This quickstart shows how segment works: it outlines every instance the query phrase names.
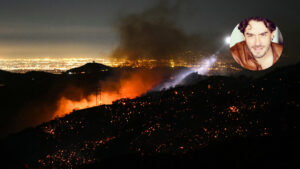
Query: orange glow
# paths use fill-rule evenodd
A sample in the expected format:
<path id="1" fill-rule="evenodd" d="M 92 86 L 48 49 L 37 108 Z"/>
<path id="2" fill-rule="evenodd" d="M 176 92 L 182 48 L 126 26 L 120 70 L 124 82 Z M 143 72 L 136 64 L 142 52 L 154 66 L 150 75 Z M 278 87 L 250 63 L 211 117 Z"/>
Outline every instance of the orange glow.
<path id="1" fill-rule="evenodd" d="M 61 117 L 72 112 L 73 110 L 77 110 L 95 106 L 101 104 L 110 104 L 114 101 L 118 100 L 122 98 L 128 98 L 132 99 L 141 95 L 152 89 L 153 87 L 161 82 L 162 78 L 161 76 L 158 76 L 152 72 L 135 72 L 130 74 L 130 75 L 126 77 L 121 79 L 118 83 L 118 85 L 116 85 L 116 81 L 109 80 L 101 83 L 102 87 L 100 94 L 100 91 L 96 97 L 96 94 L 92 94 L 87 97 L 77 101 L 72 100 L 62 96 L 58 102 L 58 107 L 56 111 L 53 115 L 53 118 L 57 117 Z M 119 87 L 113 89 L 109 88 L 112 86 L 119 86 Z M 95 103 L 97 98 L 97 104 Z"/>
<path id="2" fill-rule="evenodd" d="M 77 110 L 87 108 L 93 106 L 95 106 L 96 100 L 95 102 L 96 97 L 93 95 L 91 95 L 87 98 L 89 99 L 83 99 L 79 101 L 75 101 L 68 99 L 64 97 L 63 97 L 59 100 L 58 105 L 59 105 L 57 110 L 54 114 L 53 117 L 61 117 L 73 111 L 73 110 Z"/>
<path id="3" fill-rule="evenodd" d="M 235 113 L 240 111 L 239 110 L 236 106 L 230 106 L 229 109 L 230 111 Z"/>

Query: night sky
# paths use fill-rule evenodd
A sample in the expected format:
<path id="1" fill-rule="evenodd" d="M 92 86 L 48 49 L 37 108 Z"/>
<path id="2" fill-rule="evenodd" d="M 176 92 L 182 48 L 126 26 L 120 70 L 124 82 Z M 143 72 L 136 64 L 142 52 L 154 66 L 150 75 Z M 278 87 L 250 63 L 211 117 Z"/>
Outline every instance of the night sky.
<path id="1" fill-rule="evenodd" d="M 298 16 L 299 8 L 295 1 L 262 1 L 258 0 L 246 1 L 217 1 L 213 0 L 205 1 L 164 1 L 154 0 L 150 1 L 132 0 L 105 0 L 93 1 L 77 0 L 69 1 L 47 0 L 28 0 L 24 1 L 10 0 L 1 0 L 0 11 L 0 57 L 4 58 L 23 57 L 99 57 L 108 56 L 111 51 L 119 45 L 119 37 L 117 27 L 120 18 L 133 13 L 140 13 L 160 3 L 164 3 L 173 10 L 172 18 L 175 22 L 177 26 L 187 34 L 196 34 L 200 36 L 202 40 L 209 43 L 205 44 L 210 50 L 217 49 L 225 36 L 230 35 L 234 27 L 243 19 L 252 16 L 263 16 L 273 21 L 279 27 L 284 39 L 284 53 L 286 61 L 293 61 L 299 58 L 296 54 L 296 48 L 299 44 L 299 32 L 300 20 Z"/>

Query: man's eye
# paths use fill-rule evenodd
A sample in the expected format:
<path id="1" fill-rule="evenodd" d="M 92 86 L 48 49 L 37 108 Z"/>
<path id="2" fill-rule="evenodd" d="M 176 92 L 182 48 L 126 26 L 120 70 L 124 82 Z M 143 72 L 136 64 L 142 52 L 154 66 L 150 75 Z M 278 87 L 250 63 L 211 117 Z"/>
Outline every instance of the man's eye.
<path id="1" fill-rule="evenodd" d="M 253 37 L 253 35 L 246 35 L 249 37 Z"/>

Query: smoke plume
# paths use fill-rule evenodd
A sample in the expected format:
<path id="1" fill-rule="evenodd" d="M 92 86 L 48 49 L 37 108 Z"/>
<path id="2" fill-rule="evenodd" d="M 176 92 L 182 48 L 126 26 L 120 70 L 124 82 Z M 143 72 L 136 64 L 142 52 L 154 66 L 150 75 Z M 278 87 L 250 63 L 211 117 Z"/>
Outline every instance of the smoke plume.
<path id="1" fill-rule="evenodd" d="M 168 6 L 168 4 L 162 2 L 152 8 L 141 13 L 128 15 L 121 18 L 119 22 L 118 29 L 120 37 L 120 43 L 118 47 L 112 52 L 112 57 L 126 59 L 130 61 L 135 61 L 143 59 L 153 59 L 158 61 L 158 64 L 161 61 L 167 61 L 171 60 L 178 61 L 183 59 L 188 60 L 187 56 L 183 57 L 188 53 L 191 54 L 191 50 L 195 55 L 195 51 L 193 51 L 198 44 L 200 40 L 198 36 L 194 35 L 190 35 L 186 34 L 183 30 L 179 28 L 175 21 L 178 9 L 178 5 L 172 8 Z"/>

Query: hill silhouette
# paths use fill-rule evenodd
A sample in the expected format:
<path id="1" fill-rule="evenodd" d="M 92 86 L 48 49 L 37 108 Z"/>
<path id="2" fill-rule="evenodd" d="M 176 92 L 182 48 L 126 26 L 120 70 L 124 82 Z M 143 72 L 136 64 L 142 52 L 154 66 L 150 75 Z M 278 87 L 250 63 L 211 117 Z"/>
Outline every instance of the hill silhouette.
<path id="1" fill-rule="evenodd" d="M 109 71 L 99 71 L 101 68 L 105 70 L 110 67 L 95 63 L 90 63 L 73 70 L 79 70 L 77 71 L 87 70 L 96 71 L 95 73 L 87 74 L 73 74 L 71 75 L 66 73 L 60 74 L 55 74 L 39 71 L 32 71 L 25 73 L 14 73 L 0 70 L 0 100 L 1 114 L 2 116 L 0 120 L 0 137 L 6 136 L 9 133 L 19 131 L 27 127 L 34 126 L 49 120 L 52 116 L 51 112 L 55 111 L 59 98 L 63 96 L 67 98 L 72 97 L 75 95 L 82 97 L 86 96 L 94 92 L 95 86 L 98 85 L 100 80 L 103 80 L 112 73 Z M 68 91 L 72 90 L 72 92 Z"/>
<path id="2" fill-rule="evenodd" d="M 71 73 L 53 74 L 45 72 L 35 71 L 24 73 L 14 73 L 4 71 L 0 73 L 0 105 L 2 115 L 0 119 L 0 138 L 6 136 L 10 133 L 18 132 L 27 127 L 32 127 L 52 119 L 56 111 L 59 107 L 61 98 L 65 98 L 74 101 L 79 101 L 98 92 L 100 86 L 102 91 L 112 91 L 117 93 L 121 85 L 119 84 L 130 80 L 133 82 L 137 80 L 142 89 L 144 84 L 157 80 L 157 77 L 165 78 L 169 75 L 181 69 L 172 69 L 168 67 L 151 69 L 122 67 L 116 68 L 110 68 L 101 64 L 95 63 L 90 63 L 74 69 L 79 73 Z M 156 76 L 145 81 L 142 80 L 147 76 L 151 76 L 156 73 Z M 84 73 L 80 72 L 90 70 Z"/>
<path id="3" fill-rule="evenodd" d="M 96 73 L 110 71 L 114 68 L 105 65 L 93 62 L 94 63 L 88 63 L 82 66 L 68 70 L 67 72 L 66 70 L 66 73 L 73 74 L 83 74 L 87 73 L 86 74 Z"/>
<path id="4" fill-rule="evenodd" d="M 180 86 L 158 92 L 153 92 L 135 99 L 123 99 L 116 101 L 111 105 L 105 105 L 76 111 L 62 118 L 58 118 L 54 120 L 9 136 L 1 142 L 2 160 L 12 168 L 24 167 L 41 168 L 118 168 L 122 167 L 141 168 L 193 168 L 195 165 L 200 168 L 289 168 L 299 166 L 298 158 L 300 135 L 300 118 L 299 114 L 300 106 L 300 98 L 298 97 L 300 80 L 300 63 L 277 70 L 255 79 L 243 76 L 237 77 L 212 76 L 203 79 L 203 76 L 199 76 L 199 82 L 186 86 Z M 198 78 L 194 75 L 190 78 L 194 80 Z"/>
<path id="5" fill-rule="evenodd" d="M 7 71 L 1 70 L 0 71 L 0 76 L 2 77 L 6 75 L 10 75 L 11 73 Z"/>

